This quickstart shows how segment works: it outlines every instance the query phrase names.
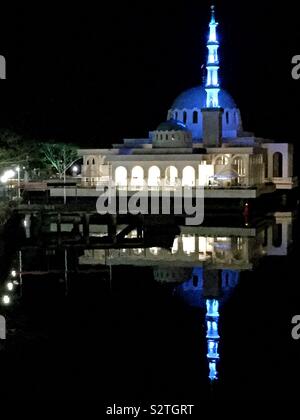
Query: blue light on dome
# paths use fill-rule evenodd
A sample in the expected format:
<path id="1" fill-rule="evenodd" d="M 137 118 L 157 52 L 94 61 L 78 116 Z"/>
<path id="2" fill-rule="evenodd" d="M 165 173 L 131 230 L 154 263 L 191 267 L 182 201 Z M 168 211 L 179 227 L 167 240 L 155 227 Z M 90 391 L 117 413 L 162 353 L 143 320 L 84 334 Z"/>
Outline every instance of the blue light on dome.
<path id="1" fill-rule="evenodd" d="M 171 108 L 173 110 L 182 110 L 187 109 L 185 110 L 200 109 L 206 107 L 206 96 L 207 96 L 206 92 L 205 87 L 201 86 L 196 87 L 192 88 L 185 91 L 176 98 Z M 219 94 L 219 104 L 221 108 L 228 109 L 236 109 L 237 107 L 236 103 L 229 93 L 223 89 L 220 89 Z"/>

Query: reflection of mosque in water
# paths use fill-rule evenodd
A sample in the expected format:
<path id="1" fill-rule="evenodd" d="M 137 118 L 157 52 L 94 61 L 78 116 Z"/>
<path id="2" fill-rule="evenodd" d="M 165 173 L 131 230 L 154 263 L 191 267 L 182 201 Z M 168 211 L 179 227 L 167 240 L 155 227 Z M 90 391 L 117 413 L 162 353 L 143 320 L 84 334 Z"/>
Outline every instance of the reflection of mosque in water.
<path id="1" fill-rule="evenodd" d="M 76 272 L 83 272 L 88 267 L 95 271 L 109 268 L 110 275 L 112 266 L 131 266 L 152 267 L 154 280 L 159 283 L 168 285 L 174 294 L 188 305 L 200 309 L 205 315 L 206 327 L 207 355 L 209 370 L 209 377 L 211 381 L 217 380 L 219 355 L 218 349 L 220 340 L 219 321 L 221 308 L 239 282 L 241 272 L 253 269 L 262 257 L 269 256 L 286 256 L 292 241 L 292 227 L 293 217 L 292 213 L 286 212 L 275 214 L 259 221 L 254 226 L 230 227 L 210 227 L 206 226 L 192 227 L 180 226 L 180 235 L 174 237 L 174 230 L 170 234 L 172 246 L 168 249 L 155 247 L 145 248 L 122 247 L 113 249 L 99 246 L 95 248 L 91 245 L 72 255 L 72 248 L 40 248 L 39 252 L 43 253 L 50 258 L 63 252 L 65 287 L 68 291 L 69 275 L 77 264 Z M 15 284 L 23 285 L 23 277 L 34 274 L 32 270 L 34 260 L 39 267 L 39 258 L 33 259 L 33 252 L 37 252 L 35 247 L 32 252 L 30 242 L 26 249 L 26 242 L 18 254 L 18 264 L 20 271 L 12 270 L 12 279 L 7 285 L 12 290 Z M 108 233 L 105 225 L 94 225 L 90 224 L 90 236 L 96 238 L 105 237 Z M 25 218 L 24 225 L 27 239 L 31 236 L 30 225 Z M 127 232 L 126 238 L 137 238 L 139 234 L 135 229 Z M 6 305 L 11 300 L 7 293 L 2 300 Z M 70 230 L 69 224 L 61 224 L 62 231 Z M 47 275 L 49 270 L 34 273 L 39 275 Z M 119 233 L 125 227 L 121 225 L 116 228 Z M 28 272 L 23 268 L 28 266 Z M 15 281 L 18 275 L 20 280 Z"/>
<path id="2" fill-rule="evenodd" d="M 101 264 L 114 265 L 127 265 L 158 266 L 161 271 L 156 271 L 155 277 L 159 281 L 182 282 L 183 280 L 178 267 L 208 266 L 211 268 L 248 270 L 253 268 L 256 262 L 262 257 L 268 255 L 286 255 L 292 239 L 292 213 L 276 213 L 274 217 L 254 227 L 188 227 L 182 226 L 180 235 L 176 237 L 170 250 L 156 247 L 146 248 L 100 249 L 86 249 L 79 260 L 79 264 L 97 265 Z M 106 235 L 102 226 L 91 226 L 94 231 L 93 235 L 97 236 Z M 138 233 L 133 230 L 128 236 L 133 237 Z M 170 266 L 174 267 L 174 272 L 168 270 Z M 163 270 L 163 266 L 168 267 L 167 271 Z"/>
<path id="3" fill-rule="evenodd" d="M 218 350 L 220 338 L 219 325 L 220 309 L 239 282 L 241 270 L 252 270 L 259 259 L 265 256 L 283 256 L 287 255 L 289 247 L 292 242 L 292 213 L 277 213 L 272 220 L 261 224 L 257 227 L 227 228 L 196 227 L 191 228 L 181 227 L 181 235 L 175 238 L 173 247 L 169 250 L 159 248 L 141 249 L 97 250 L 86 250 L 80 258 L 80 264 L 95 264 L 104 263 L 108 265 L 134 265 L 153 266 L 154 279 L 161 283 L 174 284 L 174 295 L 178 296 L 189 305 L 200 308 L 205 312 L 207 353 L 210 381 L 218 380 L 218 362 L 220 357 Z"/>
<path id="4" fill-rule="evenodd" d="M 212 269 L 200 267 L 196 267 L 192 270 L 190 279 L 178 285 L 174 289 L 174 294 L 181 297 L 185 302 L 191 306 L 198 307 L 205 311 L 207 350 L 207 356 L 209 364 L 209 377 L 212 381 L 217 379 L 217 363 L 219 359 L 218 349 L 220 337 L 218 325 L 219 323 L 219 309 L 228 298 L 233 290 L 238 284 L 240 277 L 240 271 L 236 269 Z"/>

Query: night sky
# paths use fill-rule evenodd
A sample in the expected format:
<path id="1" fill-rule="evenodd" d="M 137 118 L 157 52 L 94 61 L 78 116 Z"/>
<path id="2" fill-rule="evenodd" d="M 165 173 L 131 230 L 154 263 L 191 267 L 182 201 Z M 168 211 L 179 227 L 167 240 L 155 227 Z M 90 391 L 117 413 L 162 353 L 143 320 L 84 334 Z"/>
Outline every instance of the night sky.
<path id="1" fill-rule="evenodd" d="M 51 3 L 51 7 L 27 5 L 1 11 L 0 52 L 7 60 L 7 80 L 0 81 L 1 89 L 0 126 L 12 128 L 30 137 L 71 141 L 83 146 L 101 147 L 131 136 L 143 137 L 165 119 L 168 110 L 176 96 L 184 90 L 199 84 L 201 80 L 201 66 L 206 60 L 206 41 L 211 2 L 195 0 L 175 1 L 158 1 L 97 2 L 98 7 L 87 3 L 72 4 L 66 9 Z M 291 78 L 291 58 L 300 53 L 300 33 L 299 16 L 290 4 L 284 7 L 273 2 L 233 2 L 227 1 L 216 1 L 216 14 L 219 24 L 222 86 L 230 92 L 241 109 L 245 129 L 254 132 L 259 136 L 298 143 L 300 82 Z"/>

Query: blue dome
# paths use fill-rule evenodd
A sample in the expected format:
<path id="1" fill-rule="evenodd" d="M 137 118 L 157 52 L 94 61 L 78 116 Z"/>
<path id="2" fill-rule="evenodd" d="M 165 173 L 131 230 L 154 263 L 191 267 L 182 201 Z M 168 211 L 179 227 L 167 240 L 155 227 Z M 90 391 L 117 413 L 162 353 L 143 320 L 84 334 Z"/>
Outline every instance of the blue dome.
<path id="1" fill-rule="evenodd" d="M 177 97 L 172 106 L 171 109 L 176 109 L 180 110 L 185 109 L 193 109 L 195 108 L 200 109 L 206 106 L 206 92 L 204 86 L 198 86 L 185 91 Z M 225 108 L 237 108 L 236 104 L 232 97 L 226 91 L 221 89 L 219 93 L 219 103 L 220 107 Z"/>

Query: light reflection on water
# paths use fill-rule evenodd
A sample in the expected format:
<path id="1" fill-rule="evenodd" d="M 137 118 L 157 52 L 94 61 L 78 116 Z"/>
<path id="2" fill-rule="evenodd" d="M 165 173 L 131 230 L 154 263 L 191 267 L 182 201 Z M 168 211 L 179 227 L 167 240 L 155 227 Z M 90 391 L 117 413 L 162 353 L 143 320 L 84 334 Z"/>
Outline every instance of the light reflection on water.
<path id="1" fill-rule="evenodd" d="M 207 334 L 206 336 L 207 340 L 207 344 L 208 352 L 207 354 L 209 370 L 209 380 L 213 381 L 218 379 L 217 364 L 220 357 L 218 351 L 219 339 L 220 339 L 218 327 L 219 321 L 219 301 L 215 299 L 206 299 L 206 306 L 207 310 L 206 312 Z"/>
<path id="2" fill-rule="evenodd" d="M 222 308 L 239 282 L 241 271 L 254 270 L 261 258 L 268 256 L 286 256 L 292 241 L 292 225 L 293 219 L 291 213 L 281 213 L 273 218 L 271 222 L 261 223 L 257 226 L 236 228 L 224 227 L 181 227 L 181 234 L 174 237 L 170 250 L 160 246 L 152 246 L 148 248 L 123 247 L 112 249 L 91 248 L 83 249 L 76 262 L 76 269 L 88 267 L 92 268 L 101 265 L 109 267 L 110 273 L 113 266 L 137 266 L 152 267 L 154 280 L 159 283 L 173 285 L 173 295 L 178 297 L 189 306 L 199 308 L 205 318 L 206 328 L 207 356 L 208 377 L 210 381 L 214 382 L 218 380 L 218 365 L 220 360 L 219 347 L 222 336 L 219 326 L 219 321 L 222 316 Z M 28 262 L 33 255 L 27 256 L 26 242 L 15 258 L 8 277 L 5 283 L 1 301 L 4 306 L 14 305 L 15 301 L 22 295 L 23 282 L 27 275 L 46 275 L 52 268 L 31 268 Z M 64 293 L 68 293 L 70 285 L 69 275 L 74 269 L 74 261 L 69 263 L 69 250 L 65 248 L 61 266 L 51 270 L 61 277 L 65 284 Z M 23 223 L 26 239 L 30 240 L 30 217 L 26 216 Z M 97 232 L 90 232 L 91 236 L 102 238 L 107 234 L 97 227 Z M 46 251 L 47 255 L 55 257 L 56 253 L 55 247 Z M 137 238 L 137 232 L 134 230 L 127 235 L 128 238 Z M 26 261 L 26 270 L 22 263 Z M 65 230 L 70 231 L 66 226 Z"/>

